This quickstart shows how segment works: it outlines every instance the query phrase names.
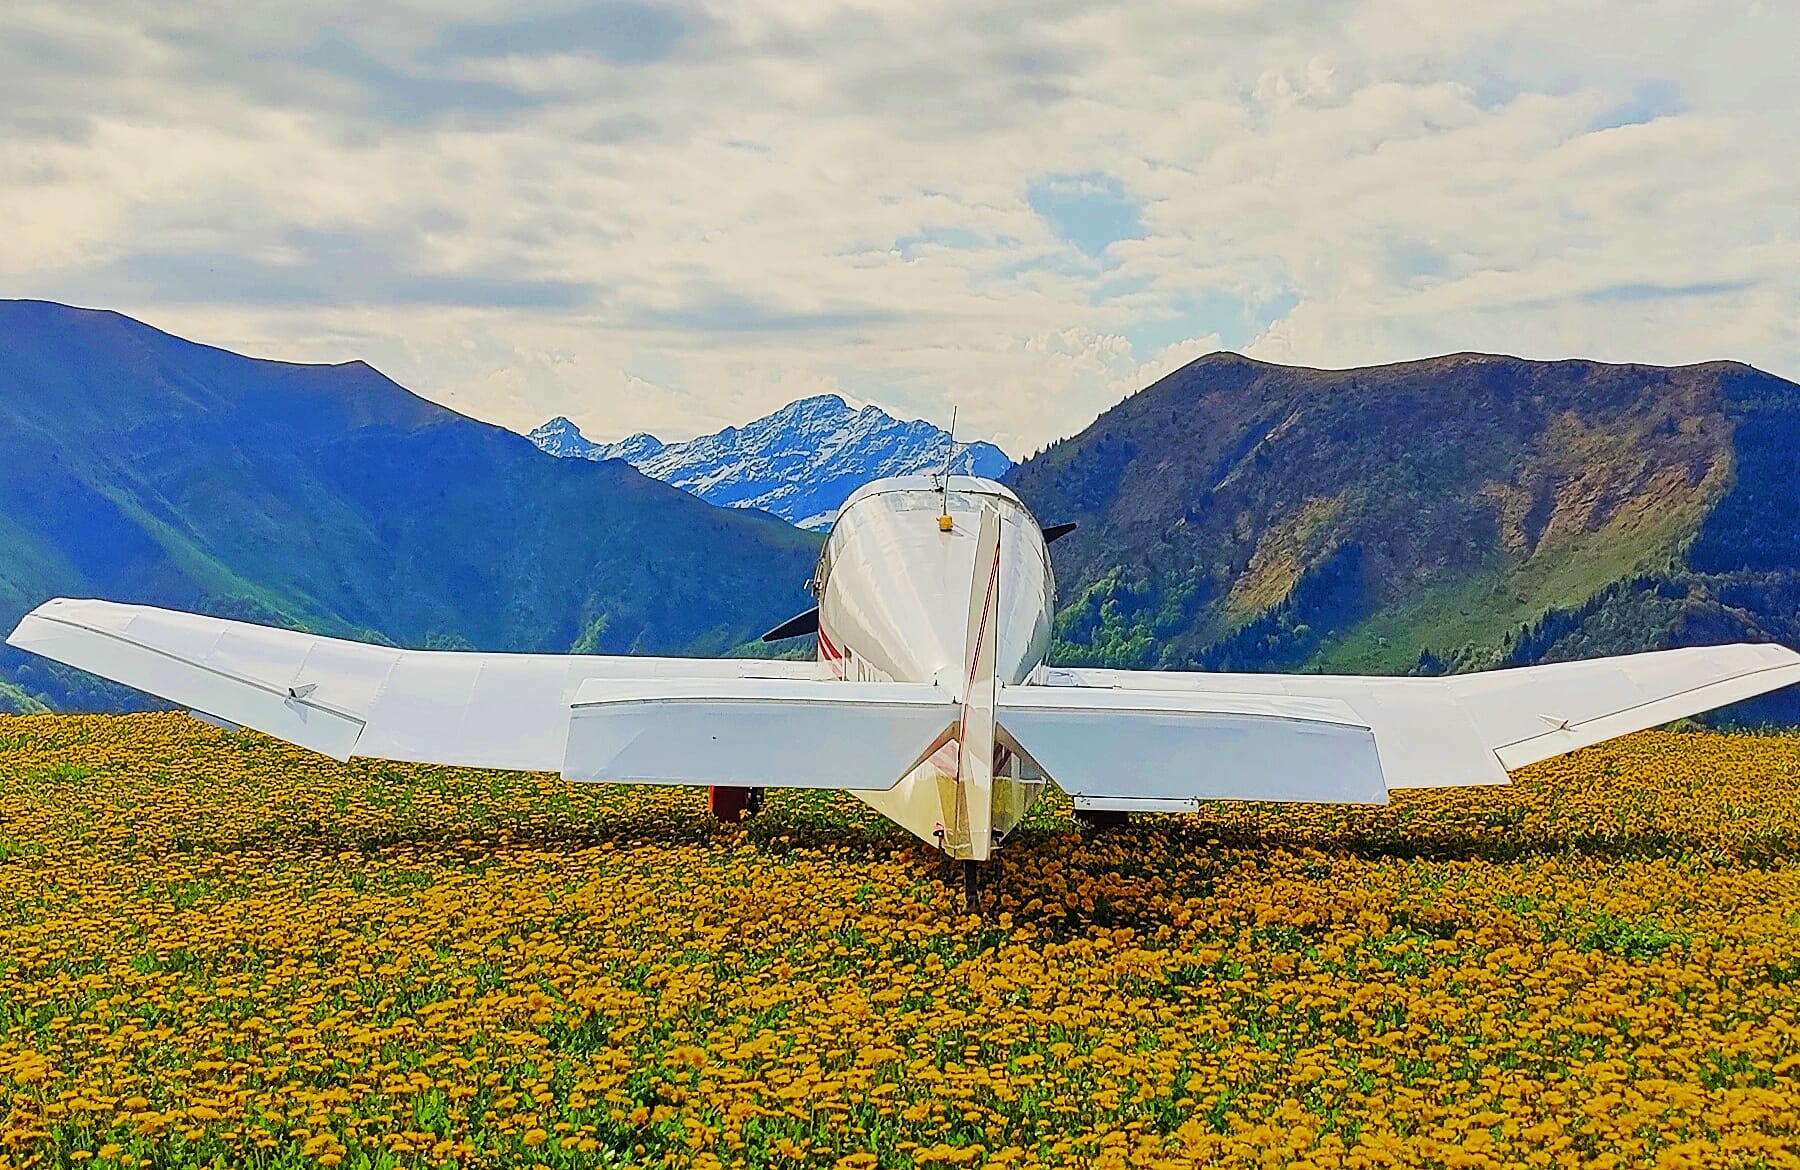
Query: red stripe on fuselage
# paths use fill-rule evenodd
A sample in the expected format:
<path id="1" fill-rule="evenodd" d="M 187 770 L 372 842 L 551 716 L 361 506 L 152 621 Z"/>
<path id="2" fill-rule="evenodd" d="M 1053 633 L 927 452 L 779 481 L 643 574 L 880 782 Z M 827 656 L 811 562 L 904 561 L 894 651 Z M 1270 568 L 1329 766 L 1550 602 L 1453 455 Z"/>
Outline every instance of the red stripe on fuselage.
<path id="1" fill-rule="evenodd" d="M 817 633 L 818 644 L 822 659 L 831 665 L 835 675 L 841 679 L 844 675 L 843 666 L 843 653 L 831 641 L 821 625 Z"/>

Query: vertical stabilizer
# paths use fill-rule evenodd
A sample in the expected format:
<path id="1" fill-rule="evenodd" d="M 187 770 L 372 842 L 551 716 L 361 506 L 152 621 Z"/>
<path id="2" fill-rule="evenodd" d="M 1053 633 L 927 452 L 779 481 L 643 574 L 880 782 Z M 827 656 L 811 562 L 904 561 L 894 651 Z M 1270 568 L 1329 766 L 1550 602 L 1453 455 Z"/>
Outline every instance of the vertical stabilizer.
<path id="1" fill-rule="evenodd" d="M 957 783 L 957 813 L 967 850 L 965 856 L 976 861 L 988 859 L 992 845 L 992 804 L 996 693 L 996 647 L 999 610 L 1001 518 L 997 508 L 983 507 L 979 522 L 967 620 Z"/>

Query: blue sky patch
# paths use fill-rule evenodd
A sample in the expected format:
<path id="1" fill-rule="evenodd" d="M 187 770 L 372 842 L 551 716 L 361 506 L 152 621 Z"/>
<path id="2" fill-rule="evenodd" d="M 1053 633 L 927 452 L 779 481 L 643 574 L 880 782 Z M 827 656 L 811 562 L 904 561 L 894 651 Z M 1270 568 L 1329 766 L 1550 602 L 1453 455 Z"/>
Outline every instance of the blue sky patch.
<path id="1" fill-rule="evenodd" d="M 1028 202 L 1033 211 L 1049 225 L 1059 238 L 1090 257 L 1101 257 L 1110 245 L 1121 240 L 1142 238 L 1141 203 L 1128 195 L 1118 180 L 1099 174 L 1054 177 L 1032 183 L 1028 191 Z"/>
<path id="2" fill-rule="evenodd" d="M 557 12 L 524 14 L 485 22 L 471 22 L 449 25 L 436 39 L 434 54 L 447 58 L 537 57 L 561 54 L 581 54 L 619 65 L 641 65 L 672 57 L 694 31 L 696 16 L 667 8 L 626 0 L 602 0 Z"/>
<path id="3" fill-rule="evenodd" d="M 1443 254 L 1429 245 L 1414 242 L 1398 246 L 1393 253 L 1393 261 L 1399 273 L 1409 279 L 1427 281 L 1443 277 L 1449 270 L 1449 262 Z"/>
<path id="4" fill-rule="evenodd" d="M 1658 118 L 1680 113 L 1684 111 L 1677 86 L 1672 82 L 1664 80 L 1651 80 L 1638 84 L 1629 99 L 1603 112 L 1588 125 L 1590 132 L 1648 123 Z"/>

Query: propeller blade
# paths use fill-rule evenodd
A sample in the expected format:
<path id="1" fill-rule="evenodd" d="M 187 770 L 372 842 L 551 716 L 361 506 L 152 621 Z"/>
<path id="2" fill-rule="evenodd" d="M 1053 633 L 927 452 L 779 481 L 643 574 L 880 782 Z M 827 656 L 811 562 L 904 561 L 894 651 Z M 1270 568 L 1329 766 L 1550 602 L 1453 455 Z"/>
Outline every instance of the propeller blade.
<path id="1" fill-rule="evenodd" d="M 815 606 L 781 623 L 761 636 L 761 641 L 769 642 L 818 633 L 819 627 L 819 608 Z"/>
<path id="2" fill-rule="evenodd" d="M 1046 544 L 1051 543 L 1075 530 L 1078 526 L 1074 521 L 1049 525 L 1044 525 L 1041 531 Z"/>

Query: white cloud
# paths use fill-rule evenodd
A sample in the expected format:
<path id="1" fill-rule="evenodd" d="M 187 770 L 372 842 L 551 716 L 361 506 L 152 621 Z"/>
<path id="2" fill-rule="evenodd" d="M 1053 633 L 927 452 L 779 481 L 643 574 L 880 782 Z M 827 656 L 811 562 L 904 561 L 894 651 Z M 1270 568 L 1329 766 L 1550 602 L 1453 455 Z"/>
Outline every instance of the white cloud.
<path id="1" fill-rule="evenodd" d="M 153 15 L 127 0 L 9 5 L 0 16 L 0 216 L 0 292 L 115 307 L 199 340 L 301 361 L 367 358 L 416 391 L 520 430 L 562 412 L 603 438 L 647 428 L 672 439 L 744 420 L 804 393 L 839 392 L 939 420 L 959 403 L 963 430 L 1029 453 L 1185 359 L 1219 346 L 1306 364 L 1351 365 L 1463 349 L 1653 361 L 1732 357 L 1800 375 L 1800 95 L 1787 72 L 1800 14 L 1787 0 L 1527 0 L 1469 7 L 1432 0 L 1231 0 L 879 5 L 569 2 L 195 4 Z M 1063 200 L 1052 225 L 1030 203 L 1048 184 L 1105 201 Z"/>

